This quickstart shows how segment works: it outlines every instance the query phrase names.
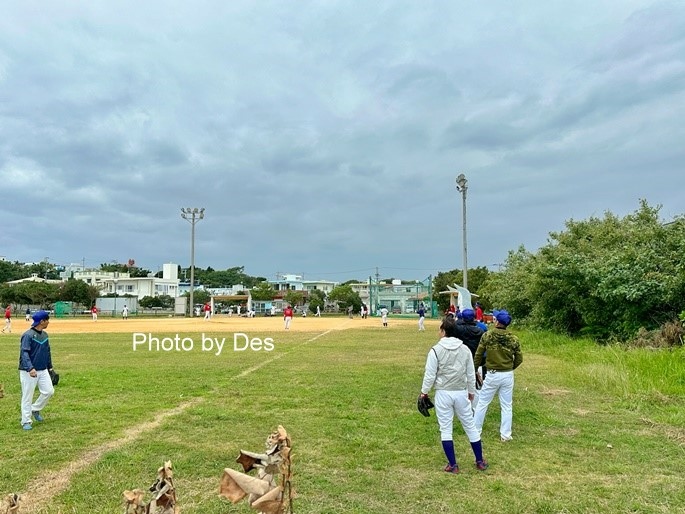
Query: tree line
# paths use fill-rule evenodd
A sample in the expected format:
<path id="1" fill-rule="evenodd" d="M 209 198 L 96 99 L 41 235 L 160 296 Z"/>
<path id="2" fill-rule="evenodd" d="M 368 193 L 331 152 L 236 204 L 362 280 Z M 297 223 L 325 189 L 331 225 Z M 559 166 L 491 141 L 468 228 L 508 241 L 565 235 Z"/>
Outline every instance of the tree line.
<path id="1" fill-rule="evenodd" d="M 599 340 L 629 340 L 642 329 L 656 329 L 670 322 L 678 323 L 685 308 L 685 218 L 681 215 L 667 223 L 659 217 L 661 206 L 653 207 L 642 199 L 637 210 L 623 218 L 606 211 L 603 217 L 592 217 L 582 221 L 568 220 L 563 231 L 550 233 L 547 244 L 534 253 L 523 247 L 510 251 L 502 269 L 486 280 L 479 290 L 493 307 L 506 307 L 514 318 L 527 322 L 530 326 L 575 335 L 586 335 Z"/>
<path id="2" fill-rule="evenodd" d="M 617 339 L 625 340 L 635 336 L 642 329 L 654 329 L 685 316 L 685 218 L 681 215 L 666 223 L 660 217 L 661 206 L 651 206 L 641 199 L 638 210 L 621 218 L 607 211 L 602 217 L 566 221 L 564 230 L 550 233 L 547 244 L 533 253 L 522 246 L 510 252 L 498 271 L 490 271 L 486 266 L 468 269 L 469 287 L 485 310 L 507 308 L 517 322 L 572 335 L 586 335 L 599 340 Z M 0 300 L 3 304 L 36 305 L 46 306 L 59 300 L 91 305 L 99 295 L 98 289 L 79 280 L 70 279 L 60 284 L 28 282 L 12 286 L 0 285 Z M 223 270 L 196 268 L 196 281 L 209 288 L 229 287 L 240 284 L 251 290 L 252 299 L 270 302 L 276 295 L 266 278 L 248 276 L 241 265 Z M 336 301 L 344 309 L 351 304 L 357 311 L 363 301 L 347 282 L 336 287 L 328 296 L 318 290 L 309 292 L 308 305 L 313 313 L 318 305 L 323 310 L 325 300 Z M 56 273 L 49 263 L 25 265 L 0 260 L 0 282 L 27 277 L 34 273 L 44 277 Z M 454 284 L 462 285 L 462 269 L 438 272 L 433 279 L 433 299 L 441 311 L 447 308 L 448 296 L 438 294 Z M 303 301 L 302 291 L 288 291 L 283 299 L 296 306 Z M 102 264 L 102 271 L 132 271 L 127 265 Z M 131 276 L 147 276 L 151 271 L 136 268 Z M 179 267 L 179 278 L 189 276 L 188 269 Z M 145 305 L 160 301 L 151 299 Z"/>

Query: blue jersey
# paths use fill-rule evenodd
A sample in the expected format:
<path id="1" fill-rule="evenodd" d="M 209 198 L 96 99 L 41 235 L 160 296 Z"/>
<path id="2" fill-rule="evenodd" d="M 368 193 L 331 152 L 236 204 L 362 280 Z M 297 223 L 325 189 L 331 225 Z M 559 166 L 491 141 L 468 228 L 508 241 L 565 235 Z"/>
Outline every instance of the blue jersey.
<path id="1" fill-rule="evenodd" d="M 19 369 L 27 372 L 34 368 L 38 371 L 52 368 L 51 354 L 48 335 L 46 331 L 39 331 L 32 327 L 22 335 L 19 362 Z"/>

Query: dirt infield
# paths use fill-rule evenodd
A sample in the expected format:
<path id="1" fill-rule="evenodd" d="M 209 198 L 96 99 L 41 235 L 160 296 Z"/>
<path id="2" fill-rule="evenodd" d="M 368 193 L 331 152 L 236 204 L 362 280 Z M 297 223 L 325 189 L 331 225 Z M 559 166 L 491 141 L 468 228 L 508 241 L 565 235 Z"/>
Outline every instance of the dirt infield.
<path id="1" fill-rule="evenodd" d="M 68 319 L 52 318 L 47 330 L 50 334 L 85 333 L 169 332 L 178 333 L 272 331 L 284 331 L 282 317 L 267 317 L 245 318 L 234 316 L 218 315 L 208 321 L 201 318 L 148 318 L 142 319 L 130 318 L 126 320 L 101 316 L 96 323 L 89 318 L 81 319 Z M 329 330 L 343 330 L 355 328 L 376 327 L 383 330 L 380 318 L 376 317 L 362 319 L 358 317 L 351 319 L 343 317 L 309 317 L 295 317 L 291 323 L 290 332 L 323 332 Z M 399 326 L 406 327 L 417 324 L 417 319 L 389 318 L 389 330 Z M 14 331 L 21 332 L 29 327 L 29 323 L 21 321 L 14 324 Z M 431 321 L 426 319 L 427 325 Z"/>

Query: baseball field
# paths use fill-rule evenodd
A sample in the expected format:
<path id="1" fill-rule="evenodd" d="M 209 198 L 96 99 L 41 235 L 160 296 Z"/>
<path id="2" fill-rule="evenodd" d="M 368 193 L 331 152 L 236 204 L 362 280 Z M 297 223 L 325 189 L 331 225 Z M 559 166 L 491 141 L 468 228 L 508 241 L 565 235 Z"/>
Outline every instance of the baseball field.
<path id="1" fill-rule="evenodd" d="M 454 446 L 463 472 L 457 476 L 442 472 L 444 462 L 435 417 L 423 418 L 415 409 L 427 351 L 437 339 L 437 320 L 427 320 L 425 332 L 418 333 L 415 320 L 391 319 L 386 330 L 377 318 L 294 318 L 291 330 L 284 331 L 282 318 L 242 318 L 219 316 L 211 320 L 166 318 L 149 319 L 53 320 L 48 328 L 55 367 L 62 377 L 40 423 L 23 432 L 19 422 L 18 346 L 24 322 L 16 321 L 13 333 L 0 335 L 0 383 L 4 383 L 4 398 L 0 399 L 0 496 L 16 493 L 22 497 L 18 513 L 124 513 L 122 491 L 151 486 L 162 463 L 171 460 L 181 513 L 252 513 L 245 500 L 234 505 L 217 495 L 223 468 L 241 469 L 235 461 L 240 449 L 262 452 L 267 434 L 282 424 L 292 437 L 294 513 L 486 513 L 685 512 L 685 478 L 681 470 L 685 455 L 685 358 L 682 348 L 668 352 L 643 350 L 627 351 L 547 334 L 520 332 L 525 362 L 517 372 L 514 399 L 514 441 L 499 442 L 499 404 L 491 404 L 483 434 L 484 453 L 491 466 L 485 473 L 475 470 L 469 443 L 457 423 Z"/>

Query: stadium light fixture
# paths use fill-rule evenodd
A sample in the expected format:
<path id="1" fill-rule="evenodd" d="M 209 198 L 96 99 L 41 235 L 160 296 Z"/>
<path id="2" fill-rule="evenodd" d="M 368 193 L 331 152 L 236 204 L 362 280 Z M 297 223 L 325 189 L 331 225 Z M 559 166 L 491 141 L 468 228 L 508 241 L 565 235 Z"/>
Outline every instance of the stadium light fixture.
<path id="1" fill-rule="evenodd" d="M 181 208 L 181 214 L 182 218 L 191 223 L 191 271 L 190 282 L 191 280 L 190 289 L 190 317 L 194 317 L 194 267 L 195 245 L 195 227 L 196 223 L 203 219 L 205 208 L 192 208 L 189 207 L 185 208 Z"/>
<path id="2" fill-rule="evenodd" d="M 461 193 L 462 197 L 462 232 L 463 254 L 463 287 L 468 290 L 468 280 L 467 247 L 467 233 L 466 210 L 466 195 L 468 187 L 467 184 L 467 179 L 463 173 L 456 178 L 456 184 L 457 191 Z"/>

